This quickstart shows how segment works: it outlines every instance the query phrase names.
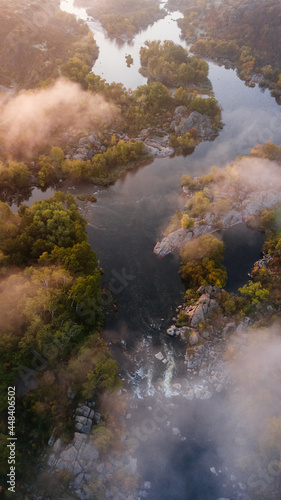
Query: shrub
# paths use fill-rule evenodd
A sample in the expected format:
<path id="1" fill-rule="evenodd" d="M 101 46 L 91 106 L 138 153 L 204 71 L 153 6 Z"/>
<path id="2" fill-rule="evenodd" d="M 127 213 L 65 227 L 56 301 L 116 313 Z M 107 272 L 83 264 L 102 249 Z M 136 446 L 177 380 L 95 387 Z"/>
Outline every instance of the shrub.
<path id="1" fill-rule="evenodd" d="M 194 222 L 193 218 L 190 218 L 188 214 L 183 214 L 181 221 L 181 227 L 185 229 L 188 229 L 194 226 Z"/>
<path id="2" fill-rule="evenodd" d="M 187 202 L 186 207 L 192 217 L 203 217 L 210 209 L 211 202 L 203 191 L 199 191 L 194 194 L 192 198 Z"/>
<path id="3" fill-rule="evenodd" d="M 273 210 L 266 209 L 262 211 L 260 215 L 260 219 L 259 230 L 264 231 L 272 226 L 275 220 L 275 214 Z"/>
<path id="4" fill-rule="evenodd" d="M 208 258 L 213 260 L 216 262 L 220 262 L 223 257 L 224 243 L 213 235 L 204 235 L 194 240 L 189 242 L 181 249 L 180 254 L 181 260 L 184 262 L 195 260 L 199 261 L 207 257 Z"/>
<path id="5" fill-rule="evenodd" d="M 261 304 L 268 299 L 270 294 L 269 290 L 263 288 L 260 282 L 250 282 L 250 283 L 243 286 L 243 287 L 239 288 L 239 292 L 244 296 L 249 298 L 250 299 L 252 304 L 259 305 Z"/>
<path id="6" fill-rule="evenodd" d="M 108 450 L 108 449 L 112 444 L 114 440 L 114 435 L 112 431 L 110 429 L 106 428 L 104 422 L 103 422 L 94 427 L 92 431 L 94 438 L 95 444 L 99 451 L 104 452 Z"/>

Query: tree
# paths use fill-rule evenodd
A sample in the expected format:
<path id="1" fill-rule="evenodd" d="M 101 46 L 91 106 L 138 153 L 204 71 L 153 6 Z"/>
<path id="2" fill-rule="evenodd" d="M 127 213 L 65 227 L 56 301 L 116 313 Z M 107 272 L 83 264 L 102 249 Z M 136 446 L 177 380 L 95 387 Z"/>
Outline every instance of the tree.
<path id="1" fill-rule="evenodd" d="M 270 295 L 270 291 L 262 287 L 261 283 L 259 282 L 250 282 L 250 283 L 243 286 L 243 287 L 239 288 L 239 292 L 244 296 L 250 299 L 252 304 L 256 305 L 260 305 L 264 302 L 267 301 Z"/>
<path id="2" fill-rule="evenodd" d="M 188 214 L 183 214 L 181 221 L 181 224 L 182 228 L 188 229 L 194 226 L 194 220 L 187 215 Z"/>

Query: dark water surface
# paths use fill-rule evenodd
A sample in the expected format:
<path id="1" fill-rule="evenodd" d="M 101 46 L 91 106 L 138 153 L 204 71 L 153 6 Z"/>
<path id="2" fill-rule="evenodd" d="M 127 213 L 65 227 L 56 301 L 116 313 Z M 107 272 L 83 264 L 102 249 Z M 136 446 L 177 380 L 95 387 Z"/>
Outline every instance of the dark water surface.
<path id="1" fill-rule="evenodd" d="M 246 283 L 249 277 L 248 274 L 255 261 L 261 258 L 261 249 L 265 239 L 263 234 L 256 230 L 250 230 L 245 223 L 236 225 L 224 232 L 223 237 L 225 248 L 225 252 L 224 265 L 226 266 L 228 278 L 225 289 L 230 292 L 236 292 L 239 287 Z"/>

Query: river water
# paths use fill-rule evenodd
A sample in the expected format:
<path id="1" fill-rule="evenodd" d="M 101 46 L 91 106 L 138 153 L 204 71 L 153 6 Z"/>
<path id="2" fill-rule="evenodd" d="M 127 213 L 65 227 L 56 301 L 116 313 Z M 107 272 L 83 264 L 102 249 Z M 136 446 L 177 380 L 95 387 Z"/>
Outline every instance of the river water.
<path id="1" fill-rule="evenodd" d="M 208 499 L 214 500 L 227 495 L 220 479 L 210 472 L 210 467 L 222 466 L 215 437 L 227 418 L 221 411 L 221 406 L 201 400 L 187 401 L 180 398 L 180 392 L 173 391 L 172 384 L 178 378 L 183 377 L 183 367 L 179 357 L 184 348 L 179 342 L 169 341 L 165 333 L 185 290 L 178 274 L 179 263 L 177 257 L 169 256 L 161 260 L 153 254 L 153 248 L 171 216 L 183 203 L 180 192 L 182 174 L 201 175 L 214 165 L 222 166 L 232 161 L 240 154 L 246 154 L 257 144 L 270 140 L 280 144 L 281 126 L 280 109 L 268 91 L 246 87 L 233 71 L 209 62 L 209 75 L 215 95 L 222 107 L 222 119 L 225 125 L 216 141 L 201 143 L 191 156 L 157 159 L 150 165 L 127 173 L 110 188 L 87 187 L 86 192 L 95 194 L 98 202 L 87 207 L 88 233 L 90 243 L 95 250 L 105 272 L 104 279 L 111 287 L 117 300 L 118 312 L 108 317 L 105 335 L 120 363 L 122 375 L 131 378 L 131 409 L 128 418 L 128 434 L 135 425 L 142 427 L 160 401 L 166 405 L 169 422 L 151 434 L 146 430 L 139 439 L 138 456 L 138 469 L 144 480 L 152 481 L 152 489 L 147 491 L 147 498 L 151 500 L 169 499 L 178 500 Z M 89 18 L 85 9 L 73 7 L 73 0 L 61 0 L 61 9 L 74 14 L 85 21 L 93 31 L 101 52 L 92 70 L 110 82 L 120 81 L 129 89 L 148 82 L 139 72 L 139 49 L 146 39 L 170 39 L 185 46 L 175 20 L 182 15 L 175 11 L 138 34 L 132 42 L 117 42 L 108 37 L 98 22 Z M 160 349 L 169 361 L 165 366 L 153 357 Z M 125 60 L 125 54 L 132 54 L 135 63 L 128 69 Z M 248 269 L 258 256 L 259 248 L 248 258 Z M 247 268 L 234 286 L 241 286 L 246 279 Z M 228 249 L 232 247 L 231 234 L 227 240 Z M 179 428 L 180 435 L 170 431 L 172 427 Z M 235 264 L 235 251 L 231 256 L 232 268 Z M 228 498 L 237 498 L 232 491 L 228 492 Z M 236 232 L 233 239 L 237 242 L 241 236 Z"/>

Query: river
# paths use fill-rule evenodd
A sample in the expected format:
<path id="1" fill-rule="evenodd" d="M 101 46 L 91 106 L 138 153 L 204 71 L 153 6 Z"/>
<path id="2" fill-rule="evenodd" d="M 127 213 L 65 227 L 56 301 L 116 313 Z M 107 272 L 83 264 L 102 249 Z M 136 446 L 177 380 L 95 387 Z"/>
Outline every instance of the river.
<path id="1" fill-rule="evenodd" d="M 215 95 L 222 107 L 223 130 L 215 141 L 201 143 L 191 156 L 157 159 L 150 165 L 127 173 L 110 188 L 94 188 L 88 185 L 86 192 L 95 194 L 98 203 L 87 206 L 88 233 L 90 243 L 95 250 L 105 272 L 104 279 L 114 289 L 119 311 L 108 317 L 105 335 L 120 364 L 122 376 L 131 378 L 131 409 L 128 418 L 128 434 L 132 433 L 132 428 L 137 425 L 141 428 L 160 402 L 165 405 L 169 419 L 149 433 L 146 428 L 139 440 L 138 455 L 138 469 L 144 481 L 151 481 L 153 487 L 146 492 L 149 500 L 169 499 L 178 500 L 215 500 L 221 497 L 240 498 L 222 482 L 227 482 L 223 473 L 218 477 L 210 471 L 210 467 L 222 468 L 222 459 L 218 452 L 217 436 L 221 425 L 225 425 L 227 417 L 216 402 L 225 396 L 217 394 L 211 402 L 199 400 L 187 401 L 181 397 L 179 389 L 172 386 L 175 381 L 184 382 L 184 368 L 180 359 L 184 346 L 167 338 L 165 331 L 175 313 L 175 307 L 180 303 L 184 289 L 178 273 L 179 264 L 176 256 L 169 256 L 160 261 L 153 253 L 153 248 L 171 216 L 182 204 L 180 192 L 182 174 L 201 175 L 213 165 L 222 166 L 232 161 L 240 154 L 246 154 L 257 144 L 270 140 L 280 144 L 281 119 L 280 109 L 268 91 L 246 87 L 233 71 L 209 62 L 209 75 Z M 139 33 L 132 42 L 122 43 L 109 39 L 99 23 L 89 18 L 85 9 L 73 7 L 73 0 L 61 0 L 61 9 L 74 14 L 85 21 L 94 33 L 100 52 L 92 70 L 110 82 L 120 81 L 129 89 L 147 82 L 139 72 L 139 49 L 146 39 L 170 39 L 185 46 L 176 21 L 181 15 L 178 11 L 171 13 Z M 160 349 L 167 358 L 168 362 L 165 366 L 153 357 Z M 125 60 L 125 54 L 132 54 L 135 63 L 128 69 Z M 235 287 L 242 285 L 246 277 L 247 268 Z M 258 256 L 258 251 L 249 258 L 248 267 Z M 231 265 L 240 267 L 233 255 Z M 233 246 L 230 238 L 227 245 Z"/>

